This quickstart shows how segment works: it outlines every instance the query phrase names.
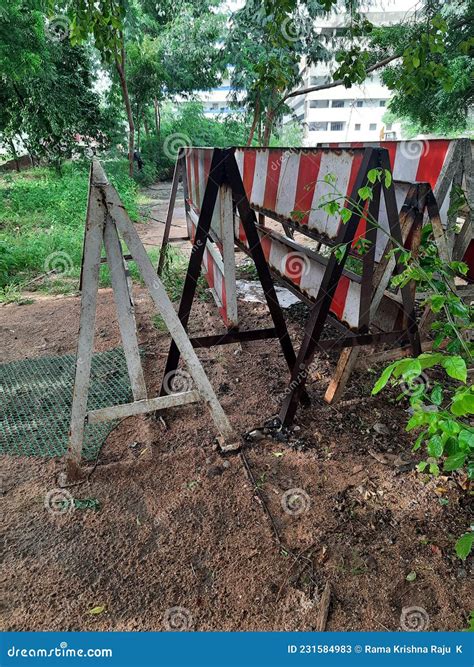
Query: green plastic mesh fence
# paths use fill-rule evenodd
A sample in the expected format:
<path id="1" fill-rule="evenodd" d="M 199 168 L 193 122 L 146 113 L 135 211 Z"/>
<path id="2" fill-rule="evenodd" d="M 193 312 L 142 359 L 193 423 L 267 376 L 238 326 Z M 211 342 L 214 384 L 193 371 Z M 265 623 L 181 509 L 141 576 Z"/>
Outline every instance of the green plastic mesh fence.
<path id="1" fill-rule="evenodd" d="M 63 455 L 67 448 L 75 370 L 75 354 L 55 357 L 40 357 L 0 365 L 0 452 L 13 455 L 50 457 Z M 88 410 L 129 402 L 133 399 L 122 347 L 93 355 Z M 89 460 L 96 458 L 105 439 L 117 421 L 86 426 L 83 451 L 83 457 Z"/>

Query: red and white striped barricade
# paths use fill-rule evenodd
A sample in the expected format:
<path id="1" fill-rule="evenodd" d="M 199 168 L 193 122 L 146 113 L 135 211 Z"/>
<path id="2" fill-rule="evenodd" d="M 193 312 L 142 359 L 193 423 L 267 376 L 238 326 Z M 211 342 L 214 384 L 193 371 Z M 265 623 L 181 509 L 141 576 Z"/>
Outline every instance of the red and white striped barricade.
<path id="1" fill-rule="evenodd" d="M 303 390 L 306 375 L 303 371 L 312 360 L 316 347 L 349 347 L 377 342 L 411 343 L 414 351 L 420 349 L 414 313 L 414 300 L 409 287 L 401 290 L 407 327 L 400 331 L 369 333 L 369 326 L 375 313 L 374 292 L 380 302 L 394 268 L 380 270 L 389 235 L 402 244 L 399 213 L 403 201 L 397 201 L 394 185 L 378 181 L 373 185 L 373 198 L 368 204 L 361 201 L 359 190 L 368 184 L 368 173 L 375 168 L 390 172 L 389 154 L 384 148 L 358 148 L 274 149 L 186 149 L 181 157 L 186 176 L 185 192 L 188 222 L 194 245 L 180 309 L 186 319 L 192 300 L 191 291 L 200 270 L 197 258 L 203 259 L 210 245 L 221 254 L 221 268 L 231 263 L 229 257 L 234 245 L 226 242 L 230 223 L 234 225 L 232 239 L 253 257 L 266 294 L 265 267 L 280 276 L 312 305 L 302 347 L 292 367 L 291 353 L 285 355 L 292 370 L 292 381 L 281 412 L 282 423 L 291 423 Z M 257 222 L 256 211 L 292 227 L 329 246 L 338 245 L 345 249 L 339 259 L 333 253 L 327 257 Z M 337 215 L 329 215 L 321 209 L 320 200 L 338 191 L 351 213 L 349 219 L 344 225 Z M 354 247 L 362 236 L 371 242 L 371 248 L 359 259 L 360 274 L 344 266 L 350 253 L 357 254 Z M 319 341 L 323 327 L 330 314 L 346 335 L 334 341 Z M 166 372 L 172 371 L 177 361 L 175 352 L 170 351 Z M 406 217 L 414 217 L 421 226 L 418 208 L 412 205 Z M 196 344 L 217 344 L 214 336 L 196 339 Z M 226 287 L 226 304 L 230 296 L 224 268 L 221 281 Z M 236 342 L 238 335 L 226 335 L 224 342 Z M 287 336 L 286 328 L 277 332 L 279 338 Z M 209 278 L 209 261 L 204 267 Z M 242 337 L 253 332 L 239 332 Z M 404 198 L 407 190 L 398 195 Z"/>
<path id="2" fill-rule="evenodd" d="M 464 260 L 469 267 L 468 278 L 474 281 L 474 226 L 469 213 L 474 206 L 474 177 L 473 158 L 474 142 L 467 138 L 458 139 L 426 139 L 401 141 L 355 142 L 331 144 L 322 144 L 331 147 L 347 147 L 370 146 L 382 147 L 388 149 L 394 181 L 428 182 L 432 189 L 440 210 L 441 225 L 445 231 L 445 239 L 440 239 L 441 231 L 434 229 L 441 253 L 446 253 L 445 260 Z M 463 209 L 464 224 L 457 230 L 456 219 L 459 208 Z M 451 202 L 457 200 L 458 206 L 451 207 Z"/>

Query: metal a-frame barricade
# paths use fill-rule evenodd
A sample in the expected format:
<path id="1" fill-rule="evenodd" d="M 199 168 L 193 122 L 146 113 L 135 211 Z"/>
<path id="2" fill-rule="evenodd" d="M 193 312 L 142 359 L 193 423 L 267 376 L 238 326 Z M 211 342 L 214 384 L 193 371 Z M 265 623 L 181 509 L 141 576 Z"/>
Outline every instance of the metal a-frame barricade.
<path id="1" fill-rule="evenodd" d="M 167 294 L 114 187 L 110 184 L 100 163 L 94 159 L 91 168 L 81 278 L 81 297 L 80 322 L 72 409 L 69 447 L 66 457 L 68 473 L 73 475 L 77 474 L 81 458 L 85 425 L 156 411 L 202 401 L 207 405 L 222 440 L 222 449 L 236 449 L 240 444 L 221 406 Z M 119 233 L 127 247 L 131 258 L 135 262 L 156 308 L 163 319 L 186 364 L 196 388 L 163 396 L 148 398 L 139 351 L 133 304 Z M 87 408 L 89 390 L 102 246 L 105 250 L 117 311 L 119 326 L 134 402 L 91 410 Z"/>
<path id="2" fill-rule="evenodd" d="M 286 425 L 292 422 L 297 405 L 303 394 L 307 371 L 317 349 L 343 348 L 383 342 L 399 343 L 409 341 L 415 354 L 419 353 L 420 345 L 414 311 L 414 299 L 410 285 L 402 288 L 402 298 L 407 326 L 403 330 L 370 334 L 369 327 L 372 313 L 371 306 L 373 293 L 379 285 L 374 279 L 377 227 L 370 221 L 379 219 L 380 199 L 383 191 L 388 231 L 398 244 L 402 243 L 397 204 L 393 187 L 377 181 L 373 190 L 373 197 L 369 204 L 367 221 L 363 214 L 359 191 L 367 182 L 367 173 L 373 169 L 390 170 L 388 155 L 385 149 L 361 148 L 345 150 L 317 149 L 280 151 L 279 173 L 286 171 L 289 162 L 305 158 L 309 168 L 325 159 L 336 159 L 349 172 L 346 184 L 348 191 L 347 207 L 352 212 L 348 222 L 342 225 L 339 220 L 332 220 L 332 238 L 327 234 L 328 226 L 319 224 L 318 235 L 327 243 L 344 247 L 343 257 L 339 261 L 333 253 L 329 258 L 319 255 L 268 229 L 257 222 L 255 210 L 259 208 L 248 199 L 249 179 L 235 155 L 254 150 L 252 177 L 258 171 L 255 164 L 260 154 L 266 158 L 266 170 L 270 160 L 268 149 L 208 149 L 214 166 L 221 165 L 219 174 L 212 168 L 206 174 L 205 161 L 206 149 L 187 149 L 180 159 L 186 159 L 187 183 L 186 202 L 191 211 L 190 220 L 197 217 L 197 224 L 190 234 L 194 242 L 188 273 L 188 286 L 185 285 L 180 313 L 186 326 L 195 291 L 187 291 L 198 278 L 206 245 L 219 240 L 211 223 L 220 187 L 230 188 L 235 214 L 235 242 L 256 259 L 256 267 L 260 277 L 265 266 L 259 266 L 262 254 L 270 269 L 283 278 L 285 272 L 282 268 L 294 248 L 311 261 L 308 273 L 314 294 L 302 346 L 295 361 L 288 365 L 292 370 L 291 380 L 280 413 L 281 422 Z M 366 237 L 374 242 L 362 261 L 362 277 L 344 268 L 361 223 Z M 269 185 L 260 186 L 262 197 L 273 201 L 273 211 L 264 206 L 261 211 L 279 221 L 297 226 L 291 216 L 282 215 L 275 204 L 281 183 L 275 177 Z M 339 327 L 344 334 L 334 340 L 321 340 L 322 331 L 331 311 L 339 314 Z M 240 340 L 238 334 L 207 337 L 206 344 L 210 345 Z M 284 249 L 279 271 L 271 261 L 272 252 L 280 244 Z M 289 197 L 287 187 L 282 192 L 289 213 L 294 207 L 296 182 Z M 172 371 L 180 356 L 171 348 L 166 371 Z M 204 196 L 200 210 L 194 210 L 202 189 L 205 185 Z M 345 300 L 349 307 L 346 311 L 341 305 L 340 291 L 344 291 Z M 396 264 L 394 271 L 400 271 L 401 267 Z M 203 339 L 196 339 L 197 345 Z"/>

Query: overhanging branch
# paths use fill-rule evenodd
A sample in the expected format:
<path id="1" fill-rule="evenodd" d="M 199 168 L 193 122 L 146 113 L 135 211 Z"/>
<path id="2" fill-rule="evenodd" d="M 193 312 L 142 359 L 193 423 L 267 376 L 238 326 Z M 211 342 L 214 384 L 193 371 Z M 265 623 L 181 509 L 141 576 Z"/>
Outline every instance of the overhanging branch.
<path id="1" fill-rule="evenodd" d="M 313 86 L 306 88 L 298 89 L 287 94 L 283 97 L 279 104 L 282 104 L 290 98 L 309 93 L 328 89 L 345 84 L 343 80 L 337 80 L 330 83 Z M 367 68 L 366 72 L 366 76 L 375 71 L 385 66 L 391 62 L 401 57 L 399 54 L 390 56 Z"/>

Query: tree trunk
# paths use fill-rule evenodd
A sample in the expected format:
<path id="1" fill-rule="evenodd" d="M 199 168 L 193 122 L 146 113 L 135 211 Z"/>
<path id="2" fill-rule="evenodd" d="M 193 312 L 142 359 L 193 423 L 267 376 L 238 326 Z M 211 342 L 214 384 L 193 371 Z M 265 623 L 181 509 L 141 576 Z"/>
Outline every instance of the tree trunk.
<path id="1" fill-rule="evenodd" d="M 250 146 L 252 143 L 257 125 L 259 121 L 260 109 L 260 100 L 261 99 L 257 98 L 255 106 L 253 118 L 251 127 L 249 135 L 247 142 L 247 146 Z"/>
<path id="2" fill-rule="evenodd" d="M 8 142 L 13 155 L 14 160 L 17 173 L 18 172 L 20 172 L 20 167 L 17 153 L 14 145 L 13 140 L 9 139 Z"/>
<path id="3" fill-rule="evenodd" d="M 146 113 L 143 113 L 142 117 L 143 119 L 143 124 L 145 132 L 146 137 L 149 138 L 150 134 L 150 130 L 147 118 L 146 117 Z"/>
<path id="4" fill-rule="evenodd" d="M 157 138 L 159 139 L 160 135 L 161 127 L 161 117 L 159 103 L 157 98 L 155 95 L 154 100 L 155 122 L 155 126 Z"/>
<path id="5" fill-rule="evenodd" d="M 125 60 L 126 56 L 125 49 L 123 45 L 123 36 L 121 36 L 122 41 L 121 54 L 120 60 L 116 55 L 115 64 L 119 77 L 122 93 L 127 115 L 129 130 L 129 150 L 128 154 L 129 162 L 129 173 L 130 177 L 133 177 L 134 165 L 133 159 L 134 151 L 134 141 L 135 129 L 132 111 L 128 89 L 125 72 Z"/>
<path id="6" fill-rule="evenodd" d="M 262 146 L 267 147 L 270 139 L 274 118 L 274 110 L 269 108 L 266 114 L 265 125 Z"/>

